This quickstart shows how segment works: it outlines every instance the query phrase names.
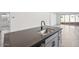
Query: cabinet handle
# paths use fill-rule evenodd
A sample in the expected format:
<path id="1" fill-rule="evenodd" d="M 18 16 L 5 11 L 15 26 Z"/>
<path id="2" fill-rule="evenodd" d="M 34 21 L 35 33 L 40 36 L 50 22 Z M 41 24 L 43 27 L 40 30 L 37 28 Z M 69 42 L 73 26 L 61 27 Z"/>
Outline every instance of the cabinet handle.
<path id="1" fill-rule="evenodd" d="M 52 47 L 56 46 L 55 45 L 55 41 L 52 42 Z"/>

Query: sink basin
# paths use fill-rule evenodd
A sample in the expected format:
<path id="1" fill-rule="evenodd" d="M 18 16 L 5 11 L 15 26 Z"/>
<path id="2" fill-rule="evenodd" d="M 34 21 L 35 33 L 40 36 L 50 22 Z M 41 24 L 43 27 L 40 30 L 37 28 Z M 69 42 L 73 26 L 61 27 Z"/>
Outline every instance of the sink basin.
<path id="1" fill-rule="evenodd" d="M 44 29 L 38 32 L 42 35 L 46 35 L 54 31 L 54 29 L 49 28 L 45 28 L 47 29 Z"/>

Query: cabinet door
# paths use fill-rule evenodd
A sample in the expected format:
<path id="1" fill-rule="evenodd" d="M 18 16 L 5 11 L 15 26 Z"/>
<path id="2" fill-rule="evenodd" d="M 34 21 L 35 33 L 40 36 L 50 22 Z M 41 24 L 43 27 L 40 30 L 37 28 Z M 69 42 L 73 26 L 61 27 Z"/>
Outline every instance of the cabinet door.
<path id="1" fill-rule="evenodd" d="M 62 44 L 62 31 L 59 31 L 59 38 L 58 36 L 59 40 L 59 45 L 61 48 Z"/>
<path id="2" fill-rule="evenodd" d="M 58 43 L 59 45 L 58 40 L 58 33 L 57 33 L 53 35 L 47 39 L 46 38 L 45 45 L 47 47 L 58 47 Z"/>
<path id="3" fill-rule="evenodd" d="M 58 47 L 58 37 L 53 38 L 51 41 L 50 40 L 48 44 L 46 44 L 46 47 Z"/>
<path id="4" fill-rule="evenodd" d="M 56 37 L 58 37 L 58 33 L 55 34 L 46 39 L 45 44 L 47 44 L 53 39 Z"/>

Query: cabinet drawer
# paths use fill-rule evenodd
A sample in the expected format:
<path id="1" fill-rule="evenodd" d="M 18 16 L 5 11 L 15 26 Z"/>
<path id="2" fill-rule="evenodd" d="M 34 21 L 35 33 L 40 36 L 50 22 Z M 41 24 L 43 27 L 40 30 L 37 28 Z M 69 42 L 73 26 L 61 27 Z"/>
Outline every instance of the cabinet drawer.
<path id="1" fill-rule="evenodd" d="M 46 39 L 45 44 L 47 44 L 55 38 L 57 37 L 58 39 L 58 33 L 55 34 Z"/>

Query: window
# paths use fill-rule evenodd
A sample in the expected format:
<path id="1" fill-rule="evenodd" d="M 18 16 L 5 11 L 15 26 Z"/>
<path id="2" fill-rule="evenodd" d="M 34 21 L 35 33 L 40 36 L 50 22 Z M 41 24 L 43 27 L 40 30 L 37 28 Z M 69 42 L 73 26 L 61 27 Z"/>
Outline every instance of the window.
<path id="1" fill-rule="evenodd" d="M 60 16 L 61 22 L 64 22 L 64 15 L 62 15 Z"/>
<path id="2" fill-rule="evenodd" d="M 60 16 L 61 22 L 65 23 L 70 22 L 79 22 L 79 15 L 62 15 Z"/>
<path id="3" fill-rule="evenodd" d="M 65 15 L 65 22 L 69 22 L 69 15 Z"/>
<path id="4" fill-rule="evenodd" d="M 79 22 L 79 16 L 77 14 L 76 17 L 76 22 Z"/>
<path id="5" fill-rule="evenodd" d="M 70 22 L 75 22 L 75 15 L 70 15 Z"/>

